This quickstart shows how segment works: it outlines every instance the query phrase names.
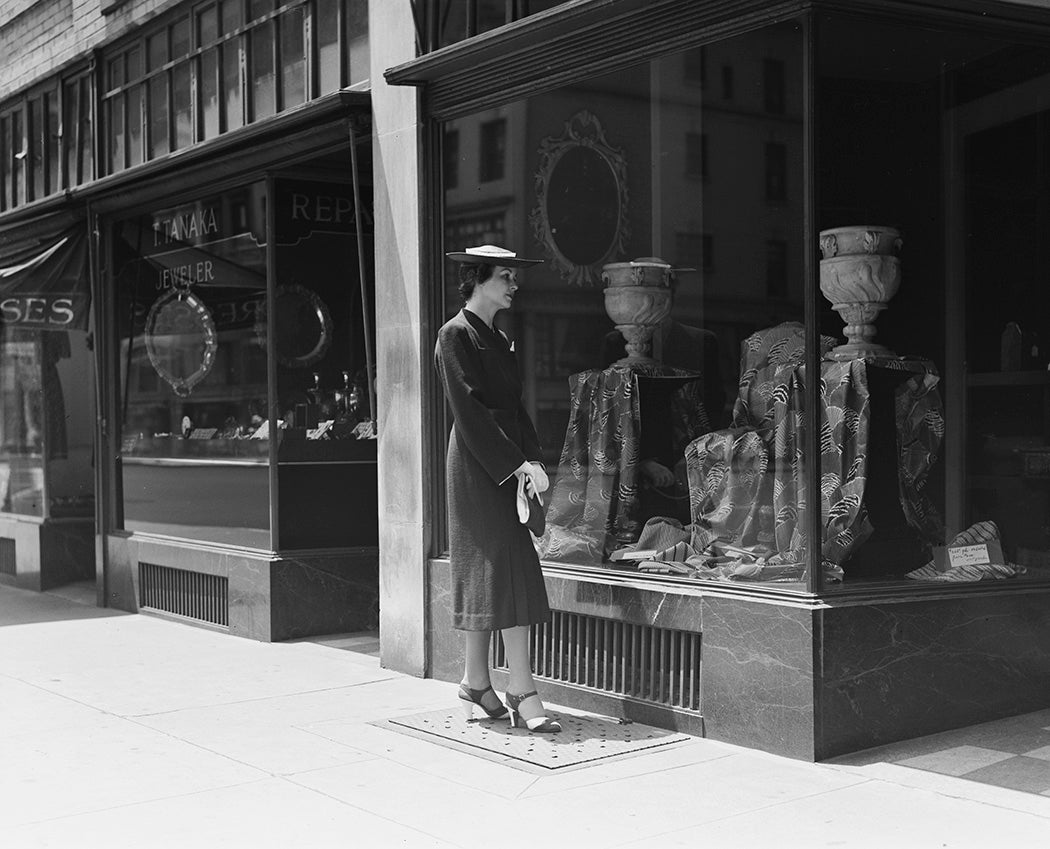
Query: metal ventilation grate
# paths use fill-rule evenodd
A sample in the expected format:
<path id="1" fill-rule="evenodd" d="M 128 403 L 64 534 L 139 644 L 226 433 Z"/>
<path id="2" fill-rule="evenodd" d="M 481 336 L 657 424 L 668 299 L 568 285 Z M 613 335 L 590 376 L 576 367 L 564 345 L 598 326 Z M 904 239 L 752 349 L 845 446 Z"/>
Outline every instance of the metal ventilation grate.
<path id="1" fill-rule="evenodd" d="M 14 538 L 0 537 L 0 574 L 15 576 L 17 572 L 16 542 Z"/>
<path id="2" fill-rule="evenodd" d="M 540 677 L 666 706 L 700 711 L 701 634 L 659 628 L 554 610 L 550 622 L 532 626 L 530 638 L 534 673 Z M 506 669 L 505 650 L 498 632 L 493 651 L 493 666 Z"/>
<path id="3" fill-rule="evenodd" d="M 140 608 L 156 610 L 195 620 L 225 627 L 228 627 L 228 582 L 227 577 L 193 572 L 144 562 L 139 562 L 140 593 Z"/>

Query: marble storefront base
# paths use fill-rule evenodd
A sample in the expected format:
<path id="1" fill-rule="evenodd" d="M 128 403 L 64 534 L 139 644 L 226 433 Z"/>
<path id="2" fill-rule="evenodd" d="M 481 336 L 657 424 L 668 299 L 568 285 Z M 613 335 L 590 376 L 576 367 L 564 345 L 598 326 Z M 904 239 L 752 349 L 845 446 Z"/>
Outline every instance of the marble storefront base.
<path id="1" fill-rule="evenodd" d="M 821 660 L 817 691 L 819 740 L 817 757 L 824 758 L 864 748 L 1050 707 L 1050 588 L 1027 590 L 1017 583 L 1011 587 L 982 590 L 975 586 L 973 594 L 933 599 L 914 598 L 894 603 L 846 606 L 830 605 L 819 611 Z"/>
<path id="2" fill-rule="evenodd" d="M 820 760 L 859 750 L 1044 708 L 1050 706 L 1050 590 L 1015 585 L 973 586 L 967 592 L 938 595 L 918 594 L 884 600 L 851 600 L 828 598 L 805 605 L 709 596 L 703 598 L 703 710 L 708 737 L 807 760 Z"/>
<path id="3" fill-rule="evenodd" d="M 7 515 L 0 517 L 0 582 L 35 591 L 44 591 L 78 581 L 89 580 L 95 578 L 94 523 L 92 519 L 41 520 Z"/>
<path id="4" fill-rule="evenodd" d="M 968 591 L 860 599 L 760 598 L 710 587 L 685 588 L 603 582 L 549 571 L 546 578 L 552 609 L 568 614 L 700 634 L 700 710 L 649 703 L 565 680 L 542 680 L 541 687 L 549 699 L 569 706 L 642 721 L 803 760 L 811 761 L 1050 706 L 1050 588 L 1026 587 L 1022 584 L 969 587 Z M 457 682 L 462 674 L 462 638 L 451 626 L 447 561 L 433 560 L 428 565 L 428 676 Z M 505 685 L 505 675 L 497 671 L 492 677 L 497 688 Z"/>
<path id="5" fill-rule="evenodd" d="M 324 634 L 371 630 L 378 628 L 378 549 L 362 548 L 277 554 L 211 546 L 197 543 L 132 536 L 107 538 L 106 590 L 108 606 L 132 612 L 140 612 L 140 562 L 197 575 L 215 576 L 226 581 L 228 633 L 262 641 L 277 641 Z M 177 616 L 181 621 L 213 628 L 217 626 L 185 616 Z M 164 610 L 144 610 L 168 616 Z"/>

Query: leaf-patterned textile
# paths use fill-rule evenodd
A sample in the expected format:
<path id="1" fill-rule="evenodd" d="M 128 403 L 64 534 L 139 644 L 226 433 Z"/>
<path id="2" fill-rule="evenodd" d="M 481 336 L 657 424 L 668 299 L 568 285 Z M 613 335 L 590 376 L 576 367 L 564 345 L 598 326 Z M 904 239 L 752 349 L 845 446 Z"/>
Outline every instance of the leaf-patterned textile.
<path id="1" fill-rule="evenodd" d="M 670 379 L 680 386 L 671 394 L 672 437 L 680 457 L 686 445 L 710 427 L 703 403 L 699 374 L 654 364 L 650 365 L 614 365 L 604 370 L 588 370 L 569 377 L 571 399 L 569 420 L 557 478 L 552 491 L 546 517 L 547 530 L 536 546 L 541 557 L 550 561 L 601 561 L 613 550 L 636 541 L 647 518 L 641 514 L 639 472 L 641 423 L 639 381 Z"/>
<path id="2" fill-rule="evenodd" d="M 781 562 L 798 562 L 805 547 L 804 421 L 803 406 L 805 373 L 801 325 L 783 325 L 754 335 L 743 343 L 742 380 L 732 429 L 702 436 L 686 448 L 693 523 L 719 540 L 742 548 L 754 545 L 759 525 L 773 519 L 776 557 Z M 823 522 L 822 557 L 827 575 L 841 577 L 841 566 L 851 552 L 868 538 L 873 530 L 864 501 L 869 437 L 869 369 L 877 367 L 911 372 L 896 388 L 895 409 L 900 503 L 907 521 L 929 543 L 944 538 L 940 517 L 922 489 L 945 432 L 934 363 L 918 358 L 875 357 L 840 362 L 824 360 L 821 367 L 821 440 L 820 485 Z M 824 353 L 834 340 L 822 339 Z M 769 454 L 763 458 L 758 440 Z"/>

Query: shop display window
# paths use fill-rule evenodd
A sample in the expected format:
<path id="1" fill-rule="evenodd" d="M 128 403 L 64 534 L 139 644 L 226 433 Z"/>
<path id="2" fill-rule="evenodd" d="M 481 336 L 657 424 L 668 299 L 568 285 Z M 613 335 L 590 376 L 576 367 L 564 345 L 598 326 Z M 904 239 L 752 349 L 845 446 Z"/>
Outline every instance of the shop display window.
<path id="1" fill-rule="evenodd" d="M 0 512 L 51 518 L 94 518 L 93 438 L 93 405 L 90 351 L 85 330 L 41 330 L 5 325 L 0 331 L 0 409 L 3 413 L 0 423 Z"/>
<path id="2" fill-rule="evenodd" d="M 369 386 L 365 333 L 370 335 L 369 345 L 374 344 L 374 331 L 362 315 L 375 301 L 368 281 L 362 296 L 359 268 L 372 268 L 370 203 L 367 194 L 363 199 L 362 233 L 366 233 L 366 256 L 359 258 L 354 193 L 351 183 L 280 179 L 274 185 L 276 240 L 275 288 L 273 298 L 277 408 L 280 425 L 277 453 L 281 543 L 284 548 L 309 548 L 344 545 L 375 544 L 377 529 L 377 448 L 373 426 L 374 383 Z"/>
<path id="3" fill-rule="evenodd" d="M 888 350 L 868 353 L 862 371 L 853 360 L 850 378 L 865 399 L 861 409 L 870 424 L 867 448 L 839 438 L 837 403 L 829 398 L 827 426 L 850 461 L 822 462 L 825 475 L 849 467 L 854 479 L 865 483 L 863 500 L 838 511 L 847 487 L 828 477 L 824 519 L 846 531 L 845 586 L 857 580 L 942 585 L 1050 578 L 1050 463 L 1050 384 L 1046 289 L 1047 253 L 1042 237 L 1050 207 L 1045 178 L 1050 119 L 1042 94 L 1050 77 L 1050 50 L 980 33 L 959 33 L 884 24 L 839 15 L 817 18 L 819 190 L 818 227 L 821 231 L 822 331 L 861 339 L 873 328 Z M 868 314 L 831 309 L 831 299 L 863 302 Z M 857 268 L 870 268 L 873 286 L 857 288 Z M 829 247 L 826 230 L 860 224 L 853 232 L 836 231 Z M 859 236 L 861 251 L 842 247 Z"/>
<path id="4" fill-rule="evenodd" d="M 0 511 L 42 517 L 44 506 L 44 465 L 43 452 L 45 427 L 43 373 L 44 347 L 48 343 L 37 332 L 4 327 L 0 353 L 0 408 L 3 412 L 0 440 L 0 486 L 3 498 Z"/>
<path id="5" fill-rule="evenodd" d="M 512 309 L 496 319 L 515 345 L 527 409 L 537 426 L 552 487 L 546 495 L 546 531 L 535 543 L 543 561 L 661 580 L 771 584 L 786 591 L 807 589 L 810 557 L 805 537 L 804 360 L 802 30 L 792 22 L 705 47 L 704 58 L 715 67 L 730 67 L 738 86 L 729 94 L 695 85 L 695 48 L 448 122 L 443 127 L 459 162 L 443 157 L 445 173 L 458 176 L 444 191 L 445 252 L 490 242 L 547 261 L 519 272 L 521 286 Z M 461 306 L 454 263 L 445 266 L 444 314 L 451 317 Z M 492 126 L 502 127 L 498 169 L 492 167 Z"/>
<path id="6" fill-rule="evenodd" d="M 270 548 L 269 439 L 265 304 L 267 290 L 265 184 L 258 183 L 179 206 L 161 209 L 116 223 L 113 232 L 112 262 L 117 290 L 121 432 L 120 486 L 124 528 L 264 548 Z"/>
<path id="7" fill-rule="evenodd" d="M 50 520 L 94 520 L 94 476 L 95 390 L 90 325 L 90 300 L 87 271 L 88 239 L 85 224 L 72 218 L 57 218 L 32 230 L 9 232 L 0 273 L 4 291 L 0 303 L 0 513 Z"/>
<path id="8" fill-rule="evenodd" d="M 365 340 L 372 332 L 363 315 L 373 301 L 370 285 L 362 292 L 361 269 L 371 270 L 372 256 L 359 256 L 357 205 L 353 183 L 278 177 L 112 223 L 112 264 L 116 286 L 121 427 L 119 493 L 123 530 L 276 550 L 376 545 L 376 443 L 373 419 L 374 397 Z M 360 186 L 364 211 L 360 232 L 371 246 L 370 193 Z"/>
<path id="9" fill-rule="evenodd" d="M 1045 178 L 1050 119 L 1043 95 L 1050 76 L 1050 50 L 995 34 L 913 27 L 858 15 L 814 14 L 806 24 L 782 23 L 444 122 L 444 251 L 493 242 L 547 261 L 523 272 L 514 308 L 497 319 L 516 347 L 527 409 L 537 424 L 552 480 L 538 552 L 544 562 L 679 582 L 721 582 L 793 591 L 901 590 L 1050 579 L 1050 329 L 1045 326 L 1047 254 L 1041 234 L 1050 212 Z M 445 316 L 459 309 L 455 265 L 445 264 Z M 803 114 L 803 38 L 815 63 Z M 497 169 L 489 129 L 504 128 Z M 707 65 L 734 85 L 704 85 Z"/>

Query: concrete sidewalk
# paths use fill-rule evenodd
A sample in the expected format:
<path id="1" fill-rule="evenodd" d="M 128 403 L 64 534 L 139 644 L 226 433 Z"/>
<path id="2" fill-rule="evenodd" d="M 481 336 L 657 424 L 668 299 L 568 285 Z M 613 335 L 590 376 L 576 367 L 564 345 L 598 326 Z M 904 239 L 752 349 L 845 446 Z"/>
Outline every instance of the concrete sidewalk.
<path id="1" fill-rule="evenodd" d="M 181 847 L 304 847 L 634 847 L 1050 847 L 1050 796 L 1011 790 L 899 764 L 891 749 L 830 764 L 806 764 L 700 739 L 686 740 L 546 775 L 374 724 L 454 705 L 455 686 L 393 673 L 380 667 L 373 635 L 279 644 L 257 643 L 151 617 L 102 610 L 51 594 L 34 594 L 0 585 L 0 847 L 34 847 Z"/>

